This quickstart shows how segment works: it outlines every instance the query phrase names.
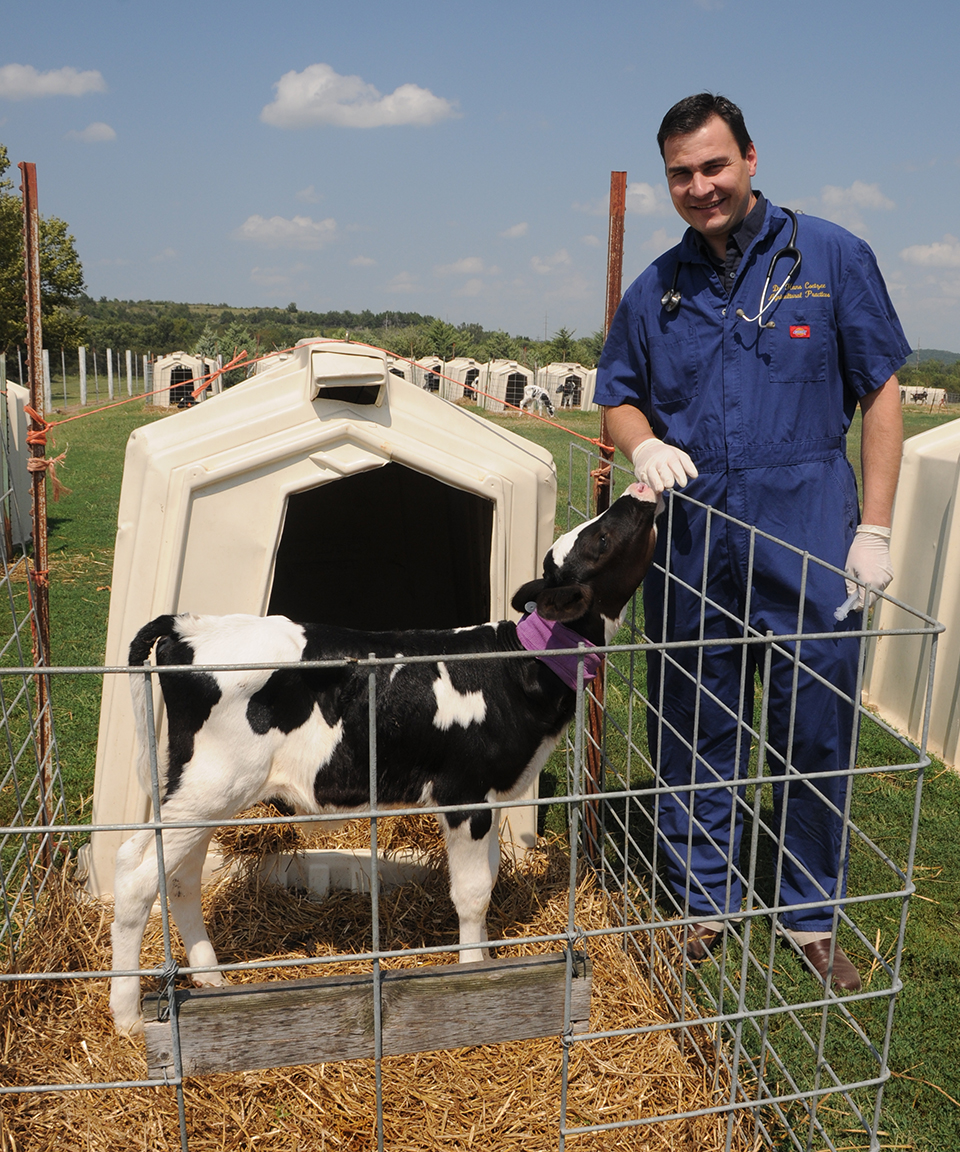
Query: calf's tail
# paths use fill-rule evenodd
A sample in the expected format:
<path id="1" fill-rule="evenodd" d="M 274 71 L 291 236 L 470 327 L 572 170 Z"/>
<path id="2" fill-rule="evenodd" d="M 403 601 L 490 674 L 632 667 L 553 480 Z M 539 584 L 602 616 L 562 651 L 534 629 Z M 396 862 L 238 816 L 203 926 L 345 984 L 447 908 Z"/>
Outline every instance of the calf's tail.
<path id="1" fill-rule="evenodd" d="M 150 764 L 150 741 L 152 735 L 148 730 L 146 699 L 146 677 L 135 673 L 129 676 L 133 707 L 138 750 L 136 767 L 140 783 L 149 796 L 152 791 Z M 139 630 L 130 645 L 127 663 L 132 667 L 145 665 L 157 641 L 175 635 L 175 616 L 168 614 L 156 618 Z"/>

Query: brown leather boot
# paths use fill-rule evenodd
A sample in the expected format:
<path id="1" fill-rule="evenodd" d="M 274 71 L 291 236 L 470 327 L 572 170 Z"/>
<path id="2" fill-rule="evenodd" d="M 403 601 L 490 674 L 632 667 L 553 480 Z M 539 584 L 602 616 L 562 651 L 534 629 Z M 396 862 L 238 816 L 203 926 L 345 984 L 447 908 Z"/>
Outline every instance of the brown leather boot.
<path id="1" fill-rule="evenodd" d="M 687 938 L 685 948 L 685 956 L 690 962 L 699 963 L 706 959 L 720 938 L 721 932 L 699 923 L 690 925 L 687 930 Z"/>
<path id="2" fill-rule="evenodd" d="M 842 991 L 860 991 L 863 986 L 858 971 L 838 943 L 834 949 L 832 969 L 832 983 L 835 988 Z M 826 983 L 830 967 L 831 939 L 828 938 L 814 941 L 802 947 L 801 951 L 810 965 L 816 972 L 822 981 Z"/>

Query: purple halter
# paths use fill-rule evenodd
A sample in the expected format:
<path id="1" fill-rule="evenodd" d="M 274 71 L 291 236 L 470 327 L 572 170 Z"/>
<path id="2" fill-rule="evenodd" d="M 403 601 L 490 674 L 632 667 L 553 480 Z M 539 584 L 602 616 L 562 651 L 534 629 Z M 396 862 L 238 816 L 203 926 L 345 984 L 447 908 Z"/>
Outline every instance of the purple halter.
<path id="1" fill-rule="evenodd" d="M 525 649 L 532 651 L 555 649 L 574 649 L 582 645 L 590 650 L 596 646 L 562 623 L 545 619 L 534 611 L 523 617 L 516 627 L 518 638 Z M 584 668 L 583 679 L 586 684 L 595 678 L 600 668 L 603 657 L 594 651 L 588 651 L 581 657 L 575 654 L 557 655 L 544 655 L 537 657 L 545 664 L 571 689 L 576 690 L 577 684 L 578 664 L 582 658 Z"/>

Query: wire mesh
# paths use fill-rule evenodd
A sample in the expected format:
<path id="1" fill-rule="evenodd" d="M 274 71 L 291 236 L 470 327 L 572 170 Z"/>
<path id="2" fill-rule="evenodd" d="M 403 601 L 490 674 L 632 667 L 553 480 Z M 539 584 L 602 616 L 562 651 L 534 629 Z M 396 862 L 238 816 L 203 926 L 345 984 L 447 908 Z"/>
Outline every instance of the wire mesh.
<path id="1" fill-rule="evenodd" d="M 658 645 L 646 634 L 638 597 L 608 653 L 601 699 L 580 681 L 575 718 L 553 764 L 557 782 L 534 801 L 544 818 L 562 816 L 569 848 L 565 922 L 547 932 L 513 931 L 489 944 L 503 951 L 558 947 L 568 959 L 558 1081 L 541 1088 L 551 1099 L 552 1129 L 540 1147 L 641 1148 L 646 1135 L 711 1121 L 715 1148 L 841 1149 L 855 1130 L 879 1149 L 881 1101 L 893 1028 L 926 754 L 859 703 L 864 649 L 880 635 L 867 629 L 852 635 L 862 654 L 851 706 L 859 716 L 860 744 L 879 742 L 887 757 L 867 766 L 858 757 L 855 739 L 840 775 L 851 785 L 837 814 L 849 849 L 849 886 L 839 894 L 826 893 L 842 942 L 856 955 L 866 978 L 861 992 L 843 997 L 823 987 L 777 928 L 785 906 L 776 893 L 785 852 L 771 797 L 780 777 L 791 770 L 769 733 L 769 666 L 778 657 L 803 668 L 802 646 L 810 635 L 756 635 L 742 618 L 740 646 L 756 656 L 756 699 L 735 716 L 740 735 L 752 747 L 747 775 L 731 791 L 744 824 L 742 853 L 728 864 L 729 878 L 743 886 L 743 903 L 734 911 L 715 910 L 723 929 L 719 945 L 701 965 L 686 964 L 682 951 L 689 926 L 700 918 L 665 879 L 661 804 L 667 792 L 649 734 L 670 719 L 662 698 L 648 689 L 646 661 L 651 652 L 686 668 L 712 641 Z M 55 872 L 43 864 L 46 845 L 64 859 L 71 835 L 92 829 L 66 821 L 56 766 L 52 774 L 59 790 L 42 806 L 31 689 L 29 584 L 20 560 L 4 562 L 4 585 L 9 603 L 0 680 L 0 708 L 9 767 L 5 767 L 1 837 L 4 967 L 0 988 L 99 983 L 104 1014 L 108 968 L 26 971 L 17 961 L 17 945 Z M 371 868 L 369 944 L 345 954 L 235 960 L 219 965 L 227 973 L 325 971 L 334 960 L 362 964 L 372 975 L 375 1049 L 370 1094 L 375 1100 L 375 1127 L 347 1147 L 408 1147 L 385 1137 L 398 1104 L 390 1082 L 397 1072 L 382 1056 L 381 968 L 400 960 L 422 965 L 452 956 L 452 942 L 397 948 L 381 927 L 385 913 L 380 872 Z M 109 1066 L 55 1082 L 41 1082 L 5 1067 L 0 1096 L 157 1088 L 176 1097 L 162 1145 L 208 1147 L 186 1102 L 176 985 L 197 971 L 182 961 L 161 887 L 162 960 L 139 971 L 160 984 L 160 1010 L 172 1020 L 173 1064 L 161 1077 L 110 1073 Z M 577 955 L 600 953 L 613 942 L 663 1009 L 655 1018 L 638 1015 L 632 1002 L 605 1006 L 593 1031 L 574 1033 L 569 1010 Z M 650 1097 L 622 1055 L 667 1037 L 706 1093 L 668 1107 Z M 857 794 L 879 776 L 894 778 L 913 796 L 913 820 L 880 842 L 860 821 Z M 600 459 L 574 445 L 570 461 L 568 527 L 589 518 L 590 476 Z M 618 1107 L 588 1109 L 578 1091 L 585 1059 L 612 1081 L 628 1084 Z M 377 809 L 375 759 L 371 760 L 370 846 L 376 860 L 381 818 L 409 813 Z M 585 917 L 584 872 L 594 875 L 605 911 L 602 924 Z M 269 816 L 227 821 L 233 827 L 303 823 L 305 818 Z M 731 784 L 707 777 L 678 790 L 691 798 Z M 937 635 L 937 622 L 916 613 L 915 628 L 897 633 Z M 126 669 L 60 669 L 47 674 L 122 674 Z M 377 672 L 394 661 L 364 660 L 375 697 Z M 156 746 L 151 752 L 155 806 L 161 793 Z M 160 852 L 164 826 L 153 821 L 136 827 L 154 831 Z M 590 780 L 591 764 L 600 764 L 600 780 Z M 523 800 L 496 805 L 502 810 L 531 802 Z M 661 531 L 671 531 L 669 508 Z"/>
<path id="2" fill-rule="evenodd" d="M 14 667 L 22 671 L 0 676 L 0 730 L 6 755 L 0 762 L 0 825 L 18 825 L 21 831 L 0 833 L 0 902 L 4 912 L 0 928 L 0 962 L 10 959 L 51 876 L 51 866 L 70 848 L 66 834 L 43 832 L 44 827 L 62 821 L 64 810 L 63 790 L 55 738 L 45 752 L 39 729 L 51 706 L 47 690 L 38 709 L 38 675 L 31 672 L 36 624 L 33 578 L 25 546 L 13 542 L 12 526 L 29 520 L 29 511 L 18 507 L 14 489 L 7 401 L 6 356 L 0 352 L 0 505 L 3 521 L 3 541 L 0 576 L 0 669 Z"/>

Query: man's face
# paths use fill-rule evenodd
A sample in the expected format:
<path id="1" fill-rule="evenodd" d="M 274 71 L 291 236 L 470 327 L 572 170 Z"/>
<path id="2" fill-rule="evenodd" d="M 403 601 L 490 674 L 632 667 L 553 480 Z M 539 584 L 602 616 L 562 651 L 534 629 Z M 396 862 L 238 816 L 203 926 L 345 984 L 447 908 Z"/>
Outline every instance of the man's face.
<path id="1" fill-rule="evenodd" d="M 706 239 L 720 256 L 724 255 L 727 235 L 747 214 L 754 202 L 750 184 L 758 163 L 753 143 L 748 146 L 746 157 L 742 157 L 730 127 L 718 116 L 713 116 L 700 128 L 688 134 L 668 137 L 664 144 L 665 169 L 673 203 L 680 216 Z"/>

